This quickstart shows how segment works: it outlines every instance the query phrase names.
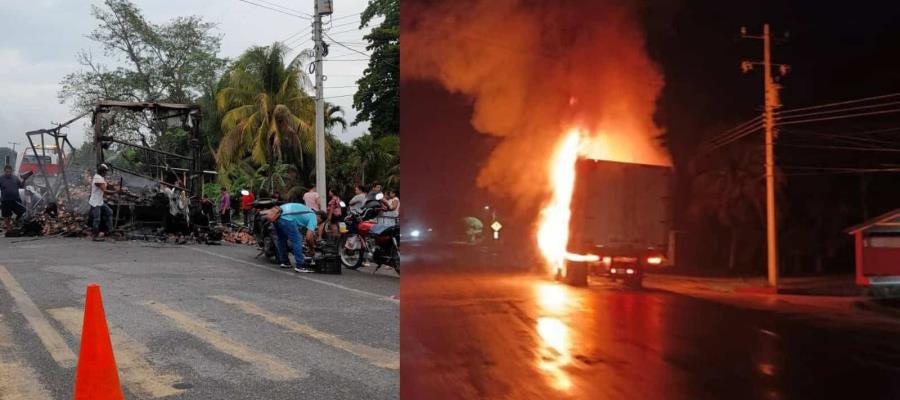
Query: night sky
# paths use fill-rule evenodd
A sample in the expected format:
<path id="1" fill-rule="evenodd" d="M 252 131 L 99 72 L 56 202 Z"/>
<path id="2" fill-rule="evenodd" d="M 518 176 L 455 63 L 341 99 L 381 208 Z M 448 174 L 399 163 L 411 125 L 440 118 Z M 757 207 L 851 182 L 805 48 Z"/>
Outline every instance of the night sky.
<path id="1" fill-rule="evenodd" d="M 715 232 L 702 232 L 687 222 L 686 211 L 691 203 L 689 177 L 692 168 L 703 168 L 689 164 L 700 142 L 761 113 L 763 100 L 761 67 L 744 75 L 740 69 L 740 61 L 762 59 L 762 41 L 740 38 L 740 26 L 746 26 L 749 34 L 760 34 L 764 21 L 770 23 L 775 38 L 790 32 L 787 41 L 775 44 L 772 61 L 791 65 L 791 72 L 782 79 L 781 101 L 786 109 L 900 92 L 900 6 L 887 2 L 831 2 L 797 1 L 746 2 L 708 1 L 645 2 L 642 12 L 649 55 L 663 68 L 666 84 L 658 103 L 656 120 L 666 131 L 666 140 L 680 177 L 676 197 L 676 224 L 698 239 Z M 475 133 L 469 122 L 472 102 L 464 96 L 449 94 L 436 83 L 405 80 L 401 82 L 403 153 L 407 217 L 433 219 L 472 212 L 481 202 L 499 202 L 473 186 L 478 167 L 495 144 L 488 136 Z M 828 252 L 830 257 L 823 261 L 825 270 L 850 271 L 850 238 L 842 230 L 867 218 L 900 206 L 900 180 L 897 173 L 839 174 L 810 170 L 785 170 L 786 184 L 782 198 L 781 257 L 796 260 L 782 265 L 798 273 L 811 272 L 812 254 Z M 790 166 L 875 168 L 900 162 L 900 153 L 811 148 L 844 145 L 826 136 L 876 129 L 899 128 L 874 137 L 887 148 L 900 148 L 900 113 L 786 127 L 779 137 L 777 163 Z M 755 134 L 733 146 L 761 150 L 762 134 Z M 762 271 L 763 257 L 748 257 L 748 271 Z M 762 236 L 761 226 L 748 224 L 746 234 Z M 798 234 L 792 226 L 802 226 L 807 230 Z M 522 173 L 542 173 L 537 169 Z"/>

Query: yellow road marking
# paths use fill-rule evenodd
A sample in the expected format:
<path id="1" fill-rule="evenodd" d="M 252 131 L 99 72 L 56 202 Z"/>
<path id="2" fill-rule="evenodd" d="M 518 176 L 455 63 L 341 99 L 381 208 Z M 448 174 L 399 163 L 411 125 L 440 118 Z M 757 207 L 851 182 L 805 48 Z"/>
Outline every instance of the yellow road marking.
<path id="1" fill-rule="evenodd" d="M 146 359 L 149 349 L 126 334 L 123 330 L 116 328 L 111 328 L 110 336 L 114 351 L 115 360 L 124 382 L 131 391 L 143 398 L 157 398 L 180 394 L 184 390 L 176 389 L 172 386 L 182 381 L 179 376 L 162 372 L 154 369 Z M 83 312 L 77 308 L 67 307 L 47 310 L 50 315 L 59 322 L 76 338 L 80 338 L 83 318 Z"/>
<path id="2" fill-rule="evenodd" d="M 41 311 L 34 303 L 23 289 L 4 266 L 0 265 L 0 280 L 13 298 L 20 312 L 24 316 L 51 356 L 61 367 L 67 368 L 76 366 L 77 357 L 61 336 L 50 324 Z"/>
<path id="3" fill-rule="evenodd" d="M 307 325 L 299 323 L 289 318 L 277 315 L 260 308 L 254 304 L 224 295 L 213 295 L 212 298 L 225 303 L 236 306 L 244 312 L 261 317 L 267 321 L 308 337 L 315 339 L 324 344 L 350 353 L 365 359 L 375 366 L 390 369 L 399 369 L 399 353 L 347 341 L 329 333 L 321 331 Z"/>
<path id="4" fill-rule="evenodd" d="M 12 335 L 8 327 L 0 320 L 0 400 L 38 400 L 51 399 L 51 395 L 38 379 L 34 369 L 20 362 L 16 356 L 16 347 L 12 339 Z"/>
<path id="5" fill-rule="evenodd" d="M 182 329 L 194 336 L 208 343 L 219 350 L 234 357 L 249 363 L 260 369 L 264 376 L 279 380 L 299 379 L 305 376 L 281 361 L 267 354 L 256 351 L 243 344 L 230 339 L 211 329 L 201 322 L 198 317 L 185 313 L 177 311 L 164 304 L 152 302 L 144 302 L 143 305 L 160 314 L 169 318 Z"/>

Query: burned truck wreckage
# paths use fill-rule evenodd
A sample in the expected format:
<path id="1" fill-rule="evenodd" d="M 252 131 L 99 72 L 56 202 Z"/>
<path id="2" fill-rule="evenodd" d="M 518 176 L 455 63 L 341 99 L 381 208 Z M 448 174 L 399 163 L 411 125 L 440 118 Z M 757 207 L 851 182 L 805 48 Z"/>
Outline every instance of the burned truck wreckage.
<path id="1" fill-rule="evenodd" d="M 215 173 L 201 170 L 199 160 L 202 141 L 200 130 L 201 110 L 198 105 L 141 102 L 101 101 L 89 111 L 51 129 L 42 129 L 25 133 L 31 148 L 26 152 L 37 165 L 20 176 L 27 186 L 23 198 L 27 210 L 25 220 L 13 231 L 7 232 L 7 236 L 59 235 L 66 236 L 83 236 L 91 229 L 89 199 L 91 177 L 99 165 L 104 164 L 111 169 L 105 180 L 119 192 L 105 197 L 106 203 L 113 211 L 112 226 L 100 226 L 102 230 L 117 238 L 130 239 L 164 239 L 174 237 L 179 241 L 190 239 L 213 245 L 223 239 L 222 229 L 212 223 L 216 218 L 200 204 L 205 174 Z M 93 130 L 91 152 L 78 152 L 71 144 L 63 128 L 89 115 Z M 144 134 L 148 129 L 157 139 L 168 130 L 177 130 L 182 140 L 182 154 L 151 145 Z M 18 173 L 30 168 L 23 161 L 16 166 Z"/>

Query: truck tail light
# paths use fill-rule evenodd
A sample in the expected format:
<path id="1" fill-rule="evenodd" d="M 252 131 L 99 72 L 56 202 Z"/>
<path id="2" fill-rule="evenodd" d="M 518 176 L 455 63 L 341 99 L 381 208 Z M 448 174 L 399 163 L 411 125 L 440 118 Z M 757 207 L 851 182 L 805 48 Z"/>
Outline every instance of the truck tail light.
<path id="1" fill-rule="evenodd" d="M 626 269 L 626 274 L 634 274 L 634 270 L 630 268 Z"/>
<path id="2" fill-rule="evenodd" d="M 656 256 L 654 257 L 648 257 L 646 260 L 648 264 L 653 265 L 658 265 L 662 264 L 663 258 L 661 257 Z"/>
<path id="3" fill-rule="evenodd" d="M 606 256 L 602 258 L 602 262 L 604 265 L 609 266 L 612 264 L 612 257 Z"/>

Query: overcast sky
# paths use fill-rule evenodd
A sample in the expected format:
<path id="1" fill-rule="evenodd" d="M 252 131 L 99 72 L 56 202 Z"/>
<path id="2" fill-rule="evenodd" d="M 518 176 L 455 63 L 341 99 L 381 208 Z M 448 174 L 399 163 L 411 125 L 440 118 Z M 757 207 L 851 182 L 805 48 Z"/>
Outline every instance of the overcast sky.
<path id="1" fill-rule="evenodd" d="M 0 147 L 9 147 L 8 142 L 18 142 L 17 151 L 27 142 L 24 132 L 36 129 L 52 127 L 51 122 L 63 122 L 75 117 L 68 104 L 60 104 L 57 98 L 59 83 L 65 75 L 78 70 L 79 66 L 75 61 L 79 49 L 92 50 L 94 54 L 102 54 L 102 48 L 85 37 L 97 25 L 90 13 L 92 4 L 103 5 L 99 0 L 0 0 L 0 120 Z M 237 0 L 133 0 L 150 22 L 163 23 L 176 16 L 197 15 L 218 25 L 218 33 L 222 35 L 221 56 L 234 59 L 252 45 L 266 45 L 285 39 L 288 47 L 296 47 L 288 54 L 292 57 L 303 49 L 311 47 L 309 20 L 287 15 Z M 355 84 L 366 65 L 367 61 L 333 61 L 325 63 L 325 71 L 328 79 L 324 86 L 326 99 L 345 108 L 348 123 L 355 118 L 351 95 L 356 91 Z M 366 7 L 368 0 L 335 0 L 331 37 L 359 48 L 364 32 L 357 30 L 360 14 Z M 270 7 L 274 4 L 311 14 L 313 9 L 313 0 L 269 0 L 265 1 L 247 0 Z M 367 58 L 337 46 L 331 46 L 331 59 L 358 60 Z M 362 124 L 337 135 L 345 142 L 366 133 L 367 125 Z M 84 123 L 75 123 L 69 131 L 70 140 L 77 146 L 83 141 Z"/>

